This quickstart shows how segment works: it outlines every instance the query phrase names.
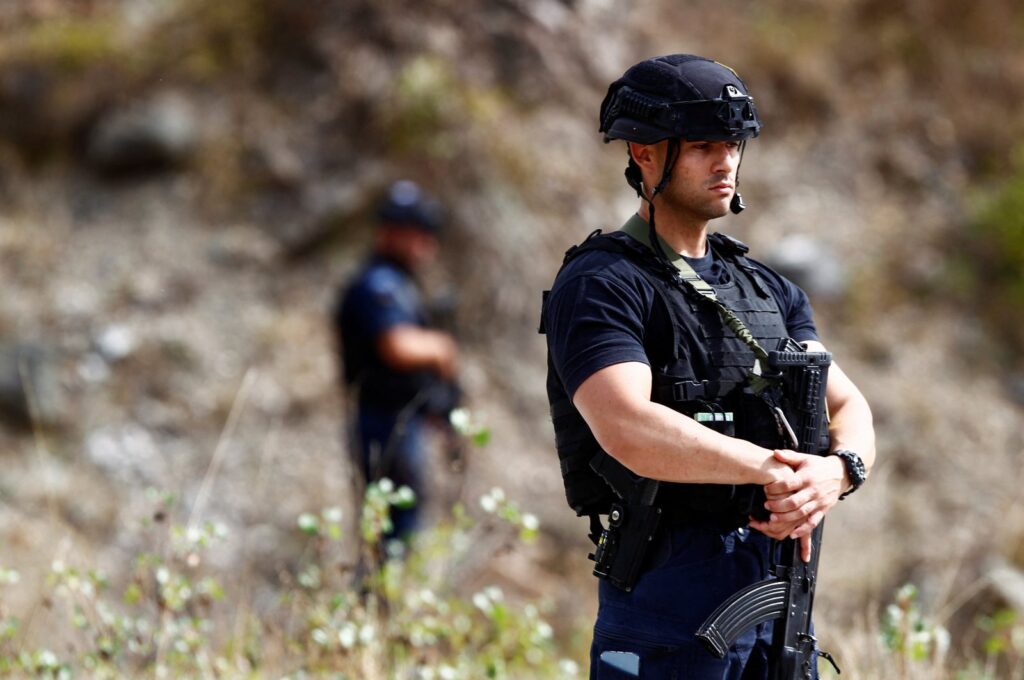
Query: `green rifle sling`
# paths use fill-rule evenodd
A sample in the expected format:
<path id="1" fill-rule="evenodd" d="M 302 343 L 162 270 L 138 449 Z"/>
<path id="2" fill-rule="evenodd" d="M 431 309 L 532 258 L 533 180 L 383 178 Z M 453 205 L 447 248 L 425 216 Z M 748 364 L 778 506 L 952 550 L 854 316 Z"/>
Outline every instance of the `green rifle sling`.
<path id="1" fill-rule="evenodd" d="M 662 248 L 668 255 L 669 261 L 679 272 L 680 280 L 692 290 L 715 306 L 725 325 L 745 344 L 750 348 L 757 360 L 756 367 L 751 368 L 749 376 L 750 387 L 758 394 L 773 383 L 762 376 L 757 368 L 768 366 L 768 354 L 741 320 L 729 307 L 719 300 L 713 287 L 700 277 L 685 258 L 677 253 L 658 235 Z M 648 225 L 639 215 L 635 214 L 619 229 L 646 246 L 651 247 L 648 237 Z"/>

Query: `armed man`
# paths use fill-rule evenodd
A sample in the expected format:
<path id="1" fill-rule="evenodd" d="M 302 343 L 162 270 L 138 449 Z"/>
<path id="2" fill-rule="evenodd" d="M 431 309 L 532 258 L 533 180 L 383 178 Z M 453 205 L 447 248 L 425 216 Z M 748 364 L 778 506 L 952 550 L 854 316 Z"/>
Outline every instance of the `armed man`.
<path id="1" fill-rule="evenodd" d="M 719 605 L 737 591 L 773 576 L 780 540 L 795 540 L 797 562 L 811 560 L 812 535 L 830 508 L 864 482 L 876 456 L 871 411 L 861 392 L 834 363 L 824 388 L 830 419 L 821 455 L 799 452 L 779 400 L 770 358 L 783 350 L 831 359 L 819 339 L 807 296 L 794 284 L 747 255 L 748 247 L 733 238 L 708 230 L 709 221 L 743 209 L 737 174 L 746 142 L 760 133 L 761 124 L 748 89 L 734 71 L 712 60 L 692 55 L 669 55 L 637 63 L 610 86 L 599 113 L 605 141 L 625 140 L 628 152 L 627 182 L 640 196 L 639 208 L 617 232 L 593 235 L 569 251 L 544 304 L 542 327 L 548 338 L 549 365 L 547 386 L 567 500 L 578 515 L 590 517 L 600 603 L 591 651 L 591 678 L 664 678 L 758 680 L 770 677 L 772 627 L 764 621 L 738 636 L 719 660 L 694 635 Z"/>
<path id="2" fill-rule="evenodd" d="M 378 223 L 374 250 L 363 268 L 344 289 L 334 312 L 334 327 L 341 346 L 344 383 L 356 406 L 352 444 L 366 482 L 385 478 L 412 489 L 417 498 L 414 506 L 393 511 L 393 530 L 388 537 L 406 538 L 418 527 L 427 491 L 427 457 L 425 431 L 429 416 L 446 416 L 457 398 L 455 379 L 458 356 L 457 345 L 450 334 L 432 326 L 429 311 L 414 275 L 435 260 L 439 248 L 438 233 L 442 226 L 441 206 L 412 181 L 404 180 L 393 183 L 377 211 Z"/>

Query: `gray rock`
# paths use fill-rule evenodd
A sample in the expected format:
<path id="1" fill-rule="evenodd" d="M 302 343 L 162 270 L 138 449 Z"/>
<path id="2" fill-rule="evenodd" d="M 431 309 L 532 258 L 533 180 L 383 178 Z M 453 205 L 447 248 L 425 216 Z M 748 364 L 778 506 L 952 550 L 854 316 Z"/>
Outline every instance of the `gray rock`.
<path id="1" fill-rule="evenodd" d="M 167 470 L 165 461 L 150 432 L 136 423 L 129 422 L 122 425 L 108 425 L 88 433 L 85 442 L 85 453 L 89 460 L 110 475 L 126 483 L 142 483 L 156 484 L 165 478 Z"/>
<path id="2" fill-rule="evenodd" d="M 199 128 L 194 110 L 185 97 L 172 93 L 164 93 L 110 112 L 96 124 L 86 142 L 86 160 L 102 172 L 115 175 L 161 171 L 182 165 L 197 147 L 199 140 Z"/>
<path id="3" fill-rule="evenodd" d="M 844 294 L 848 285 L 846 268 L 833 251 L 824 244 L 811 236 L 799 234 L 791 234 L 780 239 L 765 255 L 765 262 L 779 273 L 793 281 L 812 297 L 821 298 L 835 298 Z"/>
<path id="4" fill-rule="evenodd" d="M 60 386 L 55 354 L 41 345 L 25 342 L 0 345 L 0 414 L 9 422 L 18 427 L 30 428 L 34 426 L 51 427 L 60 425 L 64 420 L 66 405 Z"/>
<path id="5" fill-rule="evenodd" d="M 114 324 L 103 329 L 95 339 L 95 346 L 102 357 L 109 362 L 116 362 L 126 358 L 138 348 L 139 340 L 134 330 L 124 324 Z"/>

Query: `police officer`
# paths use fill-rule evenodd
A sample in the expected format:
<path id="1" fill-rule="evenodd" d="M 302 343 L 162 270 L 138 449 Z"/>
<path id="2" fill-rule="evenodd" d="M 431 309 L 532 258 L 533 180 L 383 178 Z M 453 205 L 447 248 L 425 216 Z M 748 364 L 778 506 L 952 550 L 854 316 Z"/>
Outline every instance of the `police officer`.
<path id="1" fill-rule="evenodd" d="M 806 294 L 795 285 L 748 255 L 743 243 L 708 230 L 709 221 L 743 209 L 737 177 L 745 144 L 761 130 L 753 99 L 736 73 L 717 62 L 691 55 L 669 55 L 637 63 L 611 85 L 600 111 L 600 130 L 608 140 L 625 139 L 628 152 L 627 180 L 641 198 L 638 211 L 615 233 L 594 236 L 569 252 L 543 307 L 549 354 L 548 391 L 568 500 L 577 513 L 599 519 L 609 508 L 608 486 L 588 464 L 602 450 L 634 479 L 661 480 L 655 501 L 661 520 L 634 583 L 604 579 L 599 584 L 599 608 L 591 651 L 591 678 L 625 677 L 751 680 L 765 678 L 771 624 L 762 624 L 739 638 L 724 660 L 716 659 L 694 640 L 694 631 L 722 601 L 739 589 L 769 576 L 771 539 L 800 538 L 804 560 L 809 559 L 810 533 L 840 498 L 862 484 L 875 457 L 872 415 L 864 397 L 841 369 L 832 364 L 827 386 L 832 456 L 810 456 L 787 450 L 779 425 L 751 387 L 757 368 L 750 340 L 773 349 L 790 337 L 810 350 L 823 351 Z M 752 339 L 727 324 L 718 303 L 732 311 Z M 708 427 L 698 415 L 720 426 Z"/>
<path id="2" fill-rule="evenodd" d="M 394 511 L 392 537 L 407 537 L 418 525 L 426 492 L 426 455 L 424 437 L 425 416 L 432 412 L 443 412 L 449 409 L 457 363 L 457 346 L 450 334 L 430 327 L 428 312 L 414 274 L 436 258 L 442 215 L 438 203 L 413 182 L 404 179 L 393 184 L 379 207 L 375 247 L 368 261 L 343 292 L 334 313 L 334 325 L 341 344 L 344 381 L 356 404 L 353 444 L 367 482 L 387 477 L 397 485 L 408 485 L 418 496 L 415 506 Z"/>

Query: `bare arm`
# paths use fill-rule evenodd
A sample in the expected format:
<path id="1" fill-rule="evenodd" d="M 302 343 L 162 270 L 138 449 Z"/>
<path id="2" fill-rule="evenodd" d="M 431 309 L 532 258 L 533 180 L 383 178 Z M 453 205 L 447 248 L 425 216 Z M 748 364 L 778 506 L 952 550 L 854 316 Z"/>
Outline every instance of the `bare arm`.
<path id="1" fill-rule="evenodd" d="M 377 349 L 381 358 L 389 367 L 401 371 L 430 370 L 447 379 L 453 378 L 456 370 L 457 352 L 455 343 L 451 337 L 445 333 L 408 324 L 393 326 L 377 338 Z"/>
<path id="2" fill-rule="evenodd" d="M 637 361 L 611 365 L 598 371 L 586 379 L 573 395 L 573 401 L 603 449 L 636 474 L 653 479 L 672 482 L 737 484 L 767 484 L 793 476 L 790 467 L 776 460 L 771 451 L 742 440 L 720 434 L 675 411 L 650 401 L 652 378 L 650 367 Z"/>
<path id="3" fill-rule="evenodd" d="M 861 457 L 869 473 L 874 463 L 876 454 L 873 418 L 868 402 L 860 391 L 839 366 L 834 364 L 830 369 L 826 395 L 830 413 L 831 450 L 848 449 L 854 451 Z M 850 487 L 848 478 L 844 483 L 844 491 Z M 819 351 L 825 349 L 818 343 L 812 343 L 819 346 Z"/>
<path id="4" fill-rule="evenodd" d="M 808 536 L 838 500 L 839 495 L 851 487 L 843 462 L 836 456 L 822 457 L 778 450 L 775 457 L 792 466 L 797 473 L 793 479 L 766 486 L 767 508 L 773 513 L 770 522 L 751 524 L 757 529 L 776 538 L 787 536 L 798 537 Z M 873 421 L 870 407 L 859 389 L 837 365 L 833 364 L 829 370 L 826 398 L 831 416 L 830 433 L 832 450 L 851 449 L 861 456 L 866 468 L 870 471 L 875 459 L 875 450 Z M 811 351 L 824 351 L 824 346 L 817 342 L 808 342 L 806 347 Z"/>

